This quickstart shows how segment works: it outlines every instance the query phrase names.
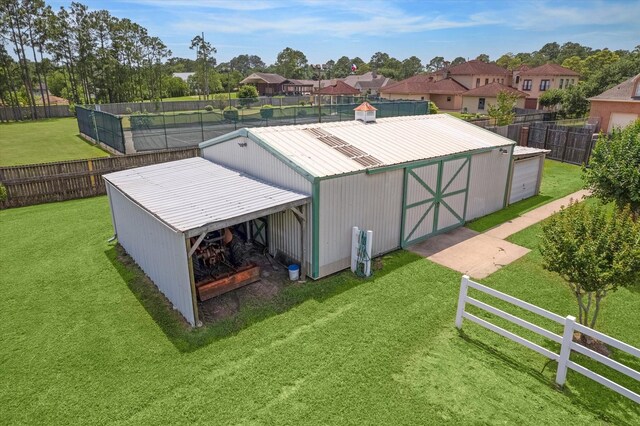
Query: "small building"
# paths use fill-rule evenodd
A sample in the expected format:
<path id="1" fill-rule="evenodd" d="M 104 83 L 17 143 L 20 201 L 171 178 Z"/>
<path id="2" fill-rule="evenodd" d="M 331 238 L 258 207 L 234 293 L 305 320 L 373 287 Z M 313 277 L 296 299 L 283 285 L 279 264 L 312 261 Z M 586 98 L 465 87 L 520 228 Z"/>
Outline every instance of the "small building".
<path id="1" fill-rule="evenodd" d="M 519 71 L 516 80 L 518 83 L 514 85 L 518 89 L 529 94 L 529 96 L 526 100 L 525 104 L 525 108 L 530 109 L 538 109 L 538 99 L 544 92 L 550 89 L 563 89 L 575 84 L 579 81 L 579 74 L 572 70 L 553 63 L 550 63 L 533 68 Z"/>
<path id="2" fill-rule="evenodd" d="M 609 89 L 602 93 L 589 99 L 591 105 L 590 112 L 590 119 L 594 119 L 599 121 L 602 131 L 611 133 L 615 128 L 623 128 L 640 117 L 640 74 L 635 76 Z"/>
<path id="3" fill-rule="evenodd" d="M 540 188 L 544 166 L 545 155 L 552 151 L 548 150 L 528 147 L 516 146 L 513 152 L 513 160 L 509 187 L 508 204 L 510 204 L 538 195 Z"/>
<path id="4" fill-rule="evenodd" d="M 282 83 L 282 90 L 285 95 L 293 95 L 297 96 L 306 95 L 310 94 L 314 89 L 314 87 L 317 88 L 319 83 L 313 80 L 288 79 Z"/>
<path id="5" fill-rule="evenodd" d="M 501 209 L 507 204 L 514 143 L 510 140 L 445 114 L 375 119 L 374 108 L 364 108 L 362 121 L 339 122 L 242 129 L 200 144 L 202 157 L 117 172 L 104 176 L 116 234 L 121 245 L 191 324 L 198 324 L 198 289 L 194 278 L 195 250 L 214 233 L 235 226 L 261 230 L 267 252 L 278 258 L 290 259 L 300 265 L 302 275 L 317 279 L 350 267 L 353 226 L 373 231 L 373 255 L 378 256 L 458 227 L 468 221 Z"/>
<path id="6" fill-rule="evenodd" d="M 442 110 L 457 111 L 462 108 L 462 94 L 466 92 L 467 88 L 451 78 L 441 80 L 437 80 L 433 74 L 420 74 L 384 87 L 380 91 L 381 98 L 392 100 L 428 100 L 436 104 L 437 107 Z"/>
<path id="7" fill-rule="evenodd" d="M 349 75 L 341 80 L 350 86 L 359 90 L 361 94 L 377 95 L 382 88 L 394 83 L 394 80 L 376 72 L 378 71 L 372 71 L 361 74 L 357 74 Z"/>
<path id="8" fill-rule="evenodd" d="M 474 113 L 486 113 L 490 105 L 495 105 L 497 102 L 497 97 L 500 92 L 507 92 L 517 96 L 515 108 L 524 108 L 526 98 L 528 94 L 500 83 L 494 82 L 467 91 L 462 94 L 462 108 L 463 112 Z"/>
<path id="9" fill-rule="evenodd" d="M 340 80 L 336 80 L 335 84 L 325 86 L 313 93 L 314 96 L 322 96 L 322 103 L 336 104 L 339 103 L 347 103 L 341 101 L 346 99 L 347 101 L 352 100 L 354 96 L 360 96 L 360 91 L 357 89 L 347 84 Z"/>

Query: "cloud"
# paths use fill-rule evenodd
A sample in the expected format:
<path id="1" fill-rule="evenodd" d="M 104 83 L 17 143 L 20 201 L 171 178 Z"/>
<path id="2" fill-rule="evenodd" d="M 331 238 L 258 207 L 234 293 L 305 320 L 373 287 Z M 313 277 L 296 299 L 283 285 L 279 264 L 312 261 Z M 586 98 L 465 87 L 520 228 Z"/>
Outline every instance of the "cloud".
<path id="1" fill-rule="evenodd" d="M 513 18 L 508 24 L 515 29 L 523 30 L 552 31 L 556 29 L 590 25 L 598 27 L 616 25 L 638 25 L 640 18 L 640 2 L 621 3 L 594 1 L 582 1 L 567 5 L 559 5 L 554 2 L 547 2 L 525 3 L 521 4 L 510 12 Z M 640 35 L 640 30 L 637 35 Z"/>
<path id="2" fill-rule="evenodd" d="M 128 3 L 133 3 L 157 7 L 170 8 L 215 9 L 238 11 L 251 11 L 273 9 L 287 6 L 288 2 L 284 1 L 280 1 L 252 0 L 250 1 L 242 0 L 156 0 L 128 0 Z"/>

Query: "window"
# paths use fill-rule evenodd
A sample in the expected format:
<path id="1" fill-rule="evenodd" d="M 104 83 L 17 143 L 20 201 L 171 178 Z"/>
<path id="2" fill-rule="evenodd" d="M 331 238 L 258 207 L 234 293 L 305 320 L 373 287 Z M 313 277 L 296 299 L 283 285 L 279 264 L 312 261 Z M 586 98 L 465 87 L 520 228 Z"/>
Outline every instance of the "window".
<path id="1" fill-rule="evenodd" d="M 476 81 L 476 87 L 479 87 L 480 85 L 480 78 L 477 78 Z"/>
<path id="2" fill-rule="evenodd" d="M 447 98 L 447 102 L 451 102 L 451 98 L 449 95 Z"/>
<path id="3" fill-rule="evenodd" d="M 550 80 L 541 80 L 540 87 L 540 91 L 545 91 L 549 89 L 550 87 Z"/>
<path id="4" fill-rule="evenodd" d="M 493 78 L 492 83 L 495 82 L 495 78 Z"/>
<path id="5" fill-rule="evenodd" d="M 640 83 L 637 83 L 635 90 L 634 98 L 635 97 L 640 97 Z"/>
<path id="6" fill-rule="evenodd" d="M 526 80 L 523 80 L 523 85 L 522 90 L 530 91 L 532 87 L 532 80 L 528 79 L 524 79 Z"/>
<path id="7" fill-rule="evenodd" d="M 559 88 L 562 89 L 563 87 L 563 83 L 564 79 L 561 78 L 560 81 Z"/>
<path id="8" fill-rule="evenodd" d="M 424 100 L 424 96 L 423 97 L 422 95 L 421 100 Z"/>
<path id="9" fill-rule="evenodd" d="M 519 84 L 520 80 L 520 76 L 516 76 L 515 83 L 516 85 Z"/>
<path id="10" fill-rule="evenodd" d="M 485 80 L 485 85 L 489 83 L 489 79 L 487 77 Z"/>
<path id="11" fill-rule="evenodd" d="M 484 110 L 485 106 L 485 98 L 479 98 L 478 105 L 478 110 Z"/>

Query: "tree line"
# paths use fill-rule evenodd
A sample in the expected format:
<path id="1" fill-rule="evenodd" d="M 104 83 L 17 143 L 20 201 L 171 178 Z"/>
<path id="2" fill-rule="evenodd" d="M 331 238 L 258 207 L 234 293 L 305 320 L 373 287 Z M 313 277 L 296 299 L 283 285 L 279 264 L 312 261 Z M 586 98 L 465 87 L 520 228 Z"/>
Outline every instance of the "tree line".
<path id="1" fill-rule="evenodd" d="M 332 79 L 373 71 L 398 81 L 417 74 L 436 71 L 466 62 L 461 56 L 448 60 L 439 55 L 424 63 L 416 56 L 398 59 L 385 52 L 375 52 L 368 61 L 358 57 L 341 57 L 327 61 L 322 67 L 312 66 L 302 51 L 287 47 L 279 52 L 274 63 L 268 65 L 257 55 L 246 54 L 238 55 L 227 62 L 217 63 L 215 46 L 201 34 L 192 39 L 193 58 L 172 57 L 172 53 L 159 37 L 150 35 L 144 27 L 126 18 L 115 17 L 105 10 L 90 10 L 79 1 L 55 10 L 43 0 L 0 0 L 0 105 L 31 107 L 33 118 L 38 118 L 36 105 L 48 106 L 55 103 L 54 96 L 66 99 L 72 104 L 108 103 L 152 100 L 196 94 L 207 99 L 213 94 L 233 91 L 241 80 L 252 72 L 269 72 L 295 79 Z M 504 54 L 493 62 L 488 54 L 480 54 L 475 59 L 512 69 L 525 65 L 532 67 L 552 62 L 574 69 L 586 78 L 586 83 L 577 86 L 571 98 L 578 113 L 585 109 L 586 99 L 640 71 L 640 45 L 634 51 L 597 49 L 571 42 L 560 44 L 546 43 L 539 51 Z M 180 72 L 193 73 L 187 81 L 172 75 Z"/>

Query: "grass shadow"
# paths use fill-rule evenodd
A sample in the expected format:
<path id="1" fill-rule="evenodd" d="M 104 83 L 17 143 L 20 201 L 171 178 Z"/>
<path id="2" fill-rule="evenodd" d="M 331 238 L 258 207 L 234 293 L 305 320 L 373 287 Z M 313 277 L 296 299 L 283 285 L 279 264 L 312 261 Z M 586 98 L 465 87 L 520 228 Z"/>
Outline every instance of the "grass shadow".
<path id="1" fill-rule="evenodd" d="M 249 327 L 264 320 L 283 313 L 309 300 L 314 300 L 321 303 L 333 297 L 384 276 L 398 268 L 424 258 L 402 250 L 403 255 L 385 255 L 383 268 L 375 271 L 375 275 L 366 279 L 358 278 L 349 271 L 341 272 L 316 281 L 309 280 L 304 284 L 293 284 L 285 286 L 274 298 L 263 303 L 255 303 L 242 306 L 236 315 L 198 328 L 191 328 L 180 313 L 172 308 L 171 304 L 120 245 L 116 244 L 104 251 L 105 255 L 115 268 L 136 298 L 176 348 L 182 352 L 193 352 L 213 342 L 232 336 Z"/>
<path id="2" fill-rule="evenodd" d="M 472 221 L 466 224 L 465 226 L 477 232 L 483 232 L 487 230 L 510 220 L 512 220 L 533 209 L 541 206 L 555 199 L 555 197 L 543 195 L 536 195 L 536 196 L 514 203 L 503 209 L 496 212 Z"/>
<path id="3" fill-rule="evenodd" d="M 617 424 L 630 425 L 634 424 L 640 414 L 640 406 L 623 396 L 613 392 L 601 392 L 605 388 L 596 382 L 578 373 L 569 370 L 571 385 L 567 385 L 561 388 L 542 373 L 546 370 L 556 371 L 557 363 L 548 361 L 541 370 L 528 367 L 518 360 L 477 339 L 470 336 L 462 330 L 458 330 L 458 335 L 466 342 L 487 354 L 512 369 L 528 375 L 544 385 L 570 398 L 572 404 L 578 406 L 583 410 L 591 413 L 596 417 L 605 422 Z M 594 369 L 596 362 L 580 356 L 582 365 L 588 368 Z M 633 368 L 633 362 L 626 363 Z"/>

